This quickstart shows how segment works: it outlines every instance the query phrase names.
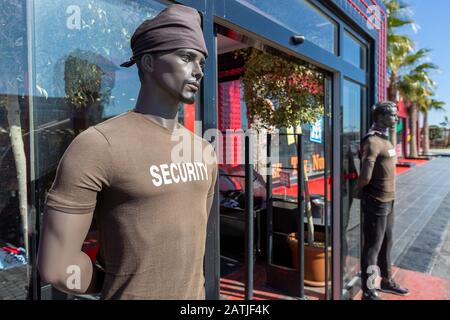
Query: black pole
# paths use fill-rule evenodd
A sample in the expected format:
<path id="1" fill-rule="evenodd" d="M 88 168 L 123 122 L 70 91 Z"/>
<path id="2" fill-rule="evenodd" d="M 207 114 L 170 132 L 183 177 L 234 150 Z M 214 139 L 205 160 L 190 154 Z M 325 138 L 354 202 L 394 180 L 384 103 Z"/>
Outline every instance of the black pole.
<path id="1" fill-rule="evenodd" d="M 297 134 L 297 157 L 298 161 L 297 168 L 297 177 L 298 193 L 297 197 L 298 209 L 298 221 L 297 225 L 298 229 L 297 236 L 298 241 L 299 271 L 299 296 L 302 300 L 304 297 L 304 186 L 303 182 L 304 180 L 304 176 L 303 172 L 304 168 L 302 152 L 302 134 Z"/>
<path id="2" fill-rule="evenodd" d="M 31 294 L 30 296 L 31 300 L 40 300 L 39 297 L 39 293 L 38 291 L 40 290 L 39 285 L 37 269 L 37 235 L 34 231 L 31 235 L 30 247 L 31 247 L 30 261 L 31 267 L 31 275 L 30 284 Z"/>
<path id="3" fill-rule="evenodd" d="M 328 249 L 329 245 L 329 241 L 328 212 L 328 183 L 329 177 L 328 173 L 329 167 L 329 154 L 330 156 L 328 145 L 328 117 L 324 115 L 324 127 L 325 131 L 324 146 L 325 160 L 324 183 L 324 213 L 325 217 L 324 221 L 325 227 L 325 300 L 329 300 L 329 256 Z"/>
<path id="4" fill-rule="evenodd" d="M 266 248 L 267 252 L 267 263 L 268 265 L 272 264 L 272 254 L 273 232 L 273 214 L 272 191 L 272 169 L 271 152 L 272 136 L 270 132 L 267 135 L 267 182 L 266 193 L 267 191 L 266 199 L 267 203 L 266 208 L 267 215 L 266 213 L 267 244 Z"/>
<path id="5" fill-rule="evenodd" d="M 245 263 L 246 267 L 245 278 L 246 285 L 245 290 L 245 296 L 246 300 L 253 300 L 253 267 L 254 255 L 253 251 L 254 233 L 253 218 L 254 214 L 253 201 L 253 176 L 252 153 L 249 134 L 245 136 L 245 200 L 246 204 L 245 207 L 246 219 L 245 224 L 246 230 L 245 253 Z"/>
<path id="6" fill-rule="evenodd" d="M 331 143 L 330 124 L 330 120 L 327 115 L 329 111 L 329 107 L 326 107 L 326 111 L 324 117 L 324 128 L 325 134 L 323 146 L 325 153 L 325 184 L 325 193 L 324 191 L 325 199 L 324 203 L 325 217 L 325 282 L 325 300 L 331 300 L 331 292 L 329 284 L 330 279 L 329 279 L 331 267 L 329 257 L 328 249 L 330 241 L 330 228 L 329 226 L 330 222 L 328 218 L 328 210 L 330 210 L 328 198 L 332 199 L 328 191 L 328 184 L 331 184 L 329 172 L 330 168 L 331 151 L 332 141 Z M 333 244 L 331 244 L 331 257 L 334 253 L 333 248 Z"/>

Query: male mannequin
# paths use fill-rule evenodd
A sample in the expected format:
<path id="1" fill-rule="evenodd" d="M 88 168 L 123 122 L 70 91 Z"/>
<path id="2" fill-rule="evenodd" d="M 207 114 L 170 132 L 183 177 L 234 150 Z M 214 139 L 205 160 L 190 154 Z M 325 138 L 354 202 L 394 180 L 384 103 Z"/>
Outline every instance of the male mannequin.
<path id="1" fill-rule="evenodd" d="M 407 295 L 409 291 L 401 287 L 392 279 L 391 262 L 391 250 L 393 242 L 394 203 L 395 197 L 396 152 L 387 136 L 389 128 L 394 128 L 398 120 L 396 103 L 390 102 L 382 102 L 374 105 L 373 112 L 374 123 L 369 132 L 363 139 L 361 146 L 361 173 L 355 190 L 360 193 L 363 216 L 363 223 L 364 241 L 361 260 L 363 300 L 381 300 L 373 285 L 377 274 L 380 270 L 382 279 L 379 291 L 400 295 Z"/>
<path id="2" fill-rule="evenodd" d="M 193 103 L 202 77 L 207 52 L 200 25 L 200 14 L 191 8 L 174 4 L 153 19 L 144 21 L 136 30 L 131 40 L 133 57 L 121 66 L 128 67 L 137 62 L 141 86 L 135 109 L 90 128 L 79 135 L 70 145 L 59 164 L 55 181 L 47 197 L 42 233 L 38 256 L 38 266 L 42 279 L 64 292 L 81 294 L 102 292 L 102 299 L 204 299 L 203 257 L 205 249 L 206 227 L 217 177 L 217 166 L 213 148 L 208 142 L 191 133 L 177 122 L 178 103 Z M 100 248 L 97 264 L 93 264 L 81 248 L 96 209 Z M 188 148 L 183 148 L 183 162 L 174 162 L 172 151 L 180 144 L 172 138 L 175 133 L 190 137 Z M 79 283 L 72 281 L 78 270 L 80 276 Z M 200 143 L 202 150 L 193 149 Z"/>

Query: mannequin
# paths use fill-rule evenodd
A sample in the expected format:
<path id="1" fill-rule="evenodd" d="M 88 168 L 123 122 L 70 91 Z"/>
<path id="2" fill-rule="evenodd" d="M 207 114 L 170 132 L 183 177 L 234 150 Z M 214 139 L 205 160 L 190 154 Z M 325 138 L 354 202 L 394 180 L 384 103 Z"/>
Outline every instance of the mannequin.
<path id="1" fill-rule="evenodd" d="M 203 257 L 205 246 L 207 220 L 212 204 L 217 176 L 217 163 L 213 147 L 205 140 L 192 134 L 177 121 L 179 103 L 193 103 L 201 82 L 207 52 L 200 26 L 200 16 L 196 10 L 180 5 L 172 5 L 151 20 L 146 20 L 138 27 L 131 40 L 133 57 L 121 66 L 126 67 L 137 64 L 141 86 L 135 109 L 86 130 L 73 141 L 61 160 L 54 183 L 47 197 L 38 256 L 38 267 L 42 280 L 51 284 L 60 291 L 75 294 L 102 293 L 102 299 L 204 299 Z M 179 131 L 188 136 L 191 142 L 201 142 L 203 159 L 199 162 L 192 153 L 185 163 L 176 163 L 170 156 L 175 144 L 171 139 L 174 133 Z M 97 214 L 100 248 L 97 263 L 93 263 L 81 249 L 94 215 L 94 208 Z"/>
<path id="2" fill-rule="evenodd" d="M 396 103 L 391 102 L 381 102 L 374 105 L 373 112 L 374 123 L 369 132 L 363 139 L 361 145 L 361 171 L 355 191 L 361 199 L 361 206 L 363 213 L 363 225 L 364 241 L 361 260 L 363 300 L 381 300 L 374 285 L 374 281 L 379 274 L 382 278 L 381 285 L 378 290 L 398 295 L 407 295 L 410 291 L 401 287 L 392 279 L 391 260 L 391 250 L 393 242 L 394 204 L 395 196 L 396 152 L 388 138 L 388 130 L 395 127 L 398 120 Z"/>

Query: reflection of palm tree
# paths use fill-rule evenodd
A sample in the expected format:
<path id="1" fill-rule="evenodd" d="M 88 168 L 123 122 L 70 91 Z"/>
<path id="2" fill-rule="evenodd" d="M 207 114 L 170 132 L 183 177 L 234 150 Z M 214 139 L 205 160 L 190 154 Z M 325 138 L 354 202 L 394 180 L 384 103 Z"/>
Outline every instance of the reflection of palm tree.
<path id="1" fill-rule="evenodd" d="M 73 126 L 76 134 L 101 121 L 103 113 L 104 105 L 109 103 L 111 95 L 112 89 L 115 83 L 115 72 L 118 68 L 113 63 L 102 56 L 96 53 L 79 50 L 75 50 L 64 59 L 64 68 L 65 98 L 68 105 L 72 108 Z"/>

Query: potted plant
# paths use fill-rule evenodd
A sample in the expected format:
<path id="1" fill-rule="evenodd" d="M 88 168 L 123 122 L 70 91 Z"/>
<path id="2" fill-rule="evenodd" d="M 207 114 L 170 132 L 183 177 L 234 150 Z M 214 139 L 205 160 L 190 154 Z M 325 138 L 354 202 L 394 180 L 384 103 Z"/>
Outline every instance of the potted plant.
<path id="1" fill-rule="evenodd" d="M 308 186 L 308 179 L 306 170 L 304 169 L 305 210 L 308 222 L 307 224 L 308 228 L 307 237 L 304 248 L 304 281 L 306 285 L 314 287 L 324 287 L 326 282 L 325 267 L 326 255 L 325 246 L 325 237 L 323 233 L 314 232 L 314 225 L 312 217 L 311 203 L 311 199 Z M 299 269 L 298 248 L 298 241 L 296 233 L 291 233 L 288 237 L 288 242 L 291 253 L 294 268 Z M 326 249 L 328 251 L 328 255 L 329 265 L 331 265 L 331 248 L 329 245 Z M 328 271 L 328 279 L 330 279 L 330 268 Z"/>
<path id="2" fill-rule="evenodd" d="M 324 75 L 313 67 L 304 65 L 289 57 L 283 57 L 255 49 L 238 51 L 244 56 L 246 69 L 242 80 L 244 87 L 244 97 L 247 107 L 249 119 L 254 129 L 296 128 L 302 125 L 315 123 L 324 113 Z M 317 233 L 315 238 L 314 226 L 311 208 L 311 199 L 308 187 L 308 175 L 304 171 L 305 199 L 305 206 L 308 223 L 307 241 L 305 245 L 305 283 L 309 285 L 323 286 L 325 279 L 325 252 L 324 237 Z M 298 243 L 295 232 L 289 236 L 287 240 L 291 250 L 294 267 L 298 268 Z"/>

